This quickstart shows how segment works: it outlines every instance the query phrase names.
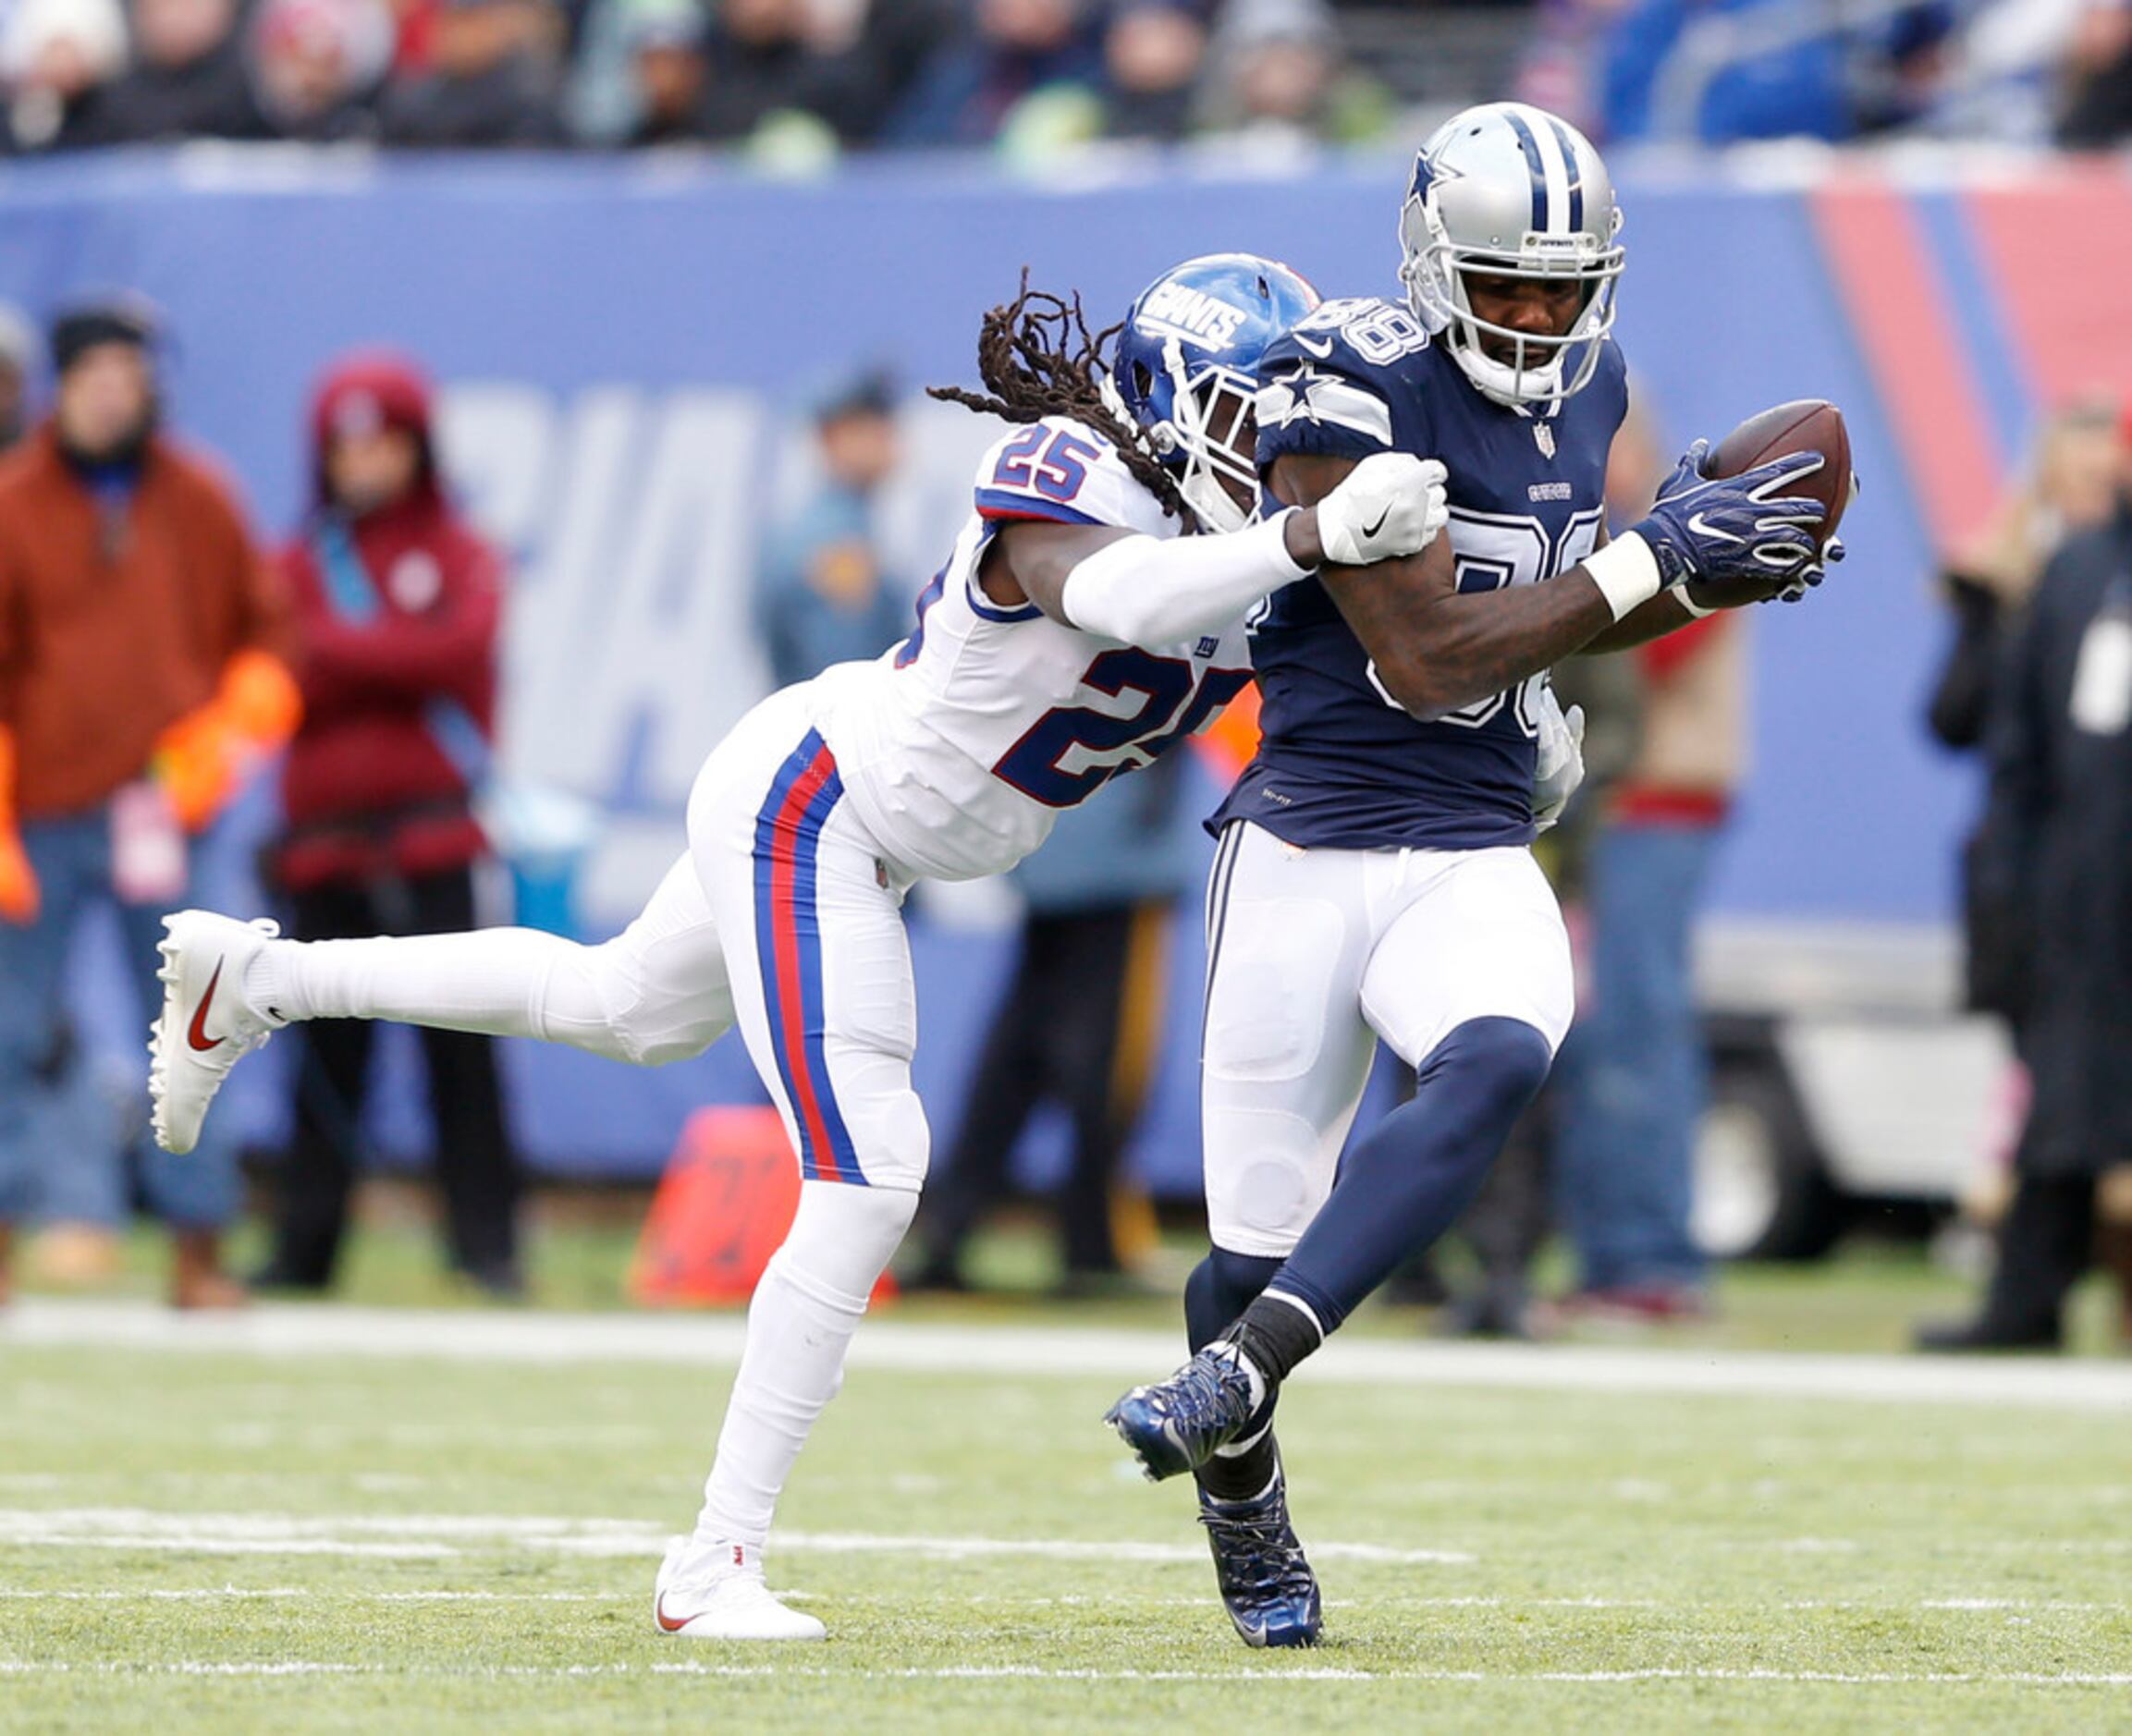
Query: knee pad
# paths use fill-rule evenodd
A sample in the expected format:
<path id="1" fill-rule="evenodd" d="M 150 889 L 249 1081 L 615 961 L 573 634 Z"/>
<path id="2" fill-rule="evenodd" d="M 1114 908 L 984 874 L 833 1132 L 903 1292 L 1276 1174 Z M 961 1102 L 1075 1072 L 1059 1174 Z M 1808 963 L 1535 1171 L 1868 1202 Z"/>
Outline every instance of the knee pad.
<path id="1" fill-rule="evenodd" d="M 897 1056 L 832 1045 L 827 1055 L 829 1075 L 836 1103 L 866 1183 L 874 1187 L 914 1192 L 923 1186 L 929 1168 L 930 1130 L 921 1101 L 910 1083 L 908 1066 Z"/>
<path id="2" fill-rule="evenodd" d="M 1188 1278 L 1185 1290 L 1185 1310 L 1189 1339 L 1195 1352 L 1224 1331 L 1261 1292 L 1282 1264 L 1275 1258 L 1237 1253 L 1216 1245 Z"/>
<path id="3" fill-rule="evenodd" d="M 610 1057 L 643 1066 L 661 1066 L 702 1053 L 730 1024 L 729 1012 L 660 992 L 646 969 L 643 955 L 627 933 L 595 947 L 576 948 L 552 968 L 544 999 L 544 1023 L 569 1026 L 575 1034 L 570 1039 Z"/>
<path id="4" fill-rule="evenodd" d="M 1500 1125 L 1504 1133 L 1536 1097 L 1550 1069 L 1553 1052 L 1544 1033 L 1525 1021 L 1504 1017 L 1489 1017 L 1469 1021 L 1456 1027 L 1426 1057 L 1417 1071 L 1417 1097 L 1427 1088 L 1434 1113 L 1447 1113 L 1476 1125 Z"/>

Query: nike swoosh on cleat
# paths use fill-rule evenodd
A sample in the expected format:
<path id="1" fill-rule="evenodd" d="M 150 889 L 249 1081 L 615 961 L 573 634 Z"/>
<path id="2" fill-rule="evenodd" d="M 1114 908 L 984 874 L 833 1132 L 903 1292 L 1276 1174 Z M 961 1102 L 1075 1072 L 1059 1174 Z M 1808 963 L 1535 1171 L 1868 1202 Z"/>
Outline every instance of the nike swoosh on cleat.
<path id="1" fill-rule="evenodd" d="M 205 1019 L 218 984 L 223 962 L 219 960 L 188 1029 L 188 1041 L 193 1051 L 206 1053 L 221 1046 L 227 1038 L 220 1037 L 211 1039 L 206 1035 Z"/>
<path id="2" fill-rule="evenodd" d="M 686 1627 L 689 1618 L 676 1620 L 666 1616 L 663 1607 L 663 1593 L 655 1604 L 655 1617 L 659 1629 L 669 1633 L 678 1633 Z"/>

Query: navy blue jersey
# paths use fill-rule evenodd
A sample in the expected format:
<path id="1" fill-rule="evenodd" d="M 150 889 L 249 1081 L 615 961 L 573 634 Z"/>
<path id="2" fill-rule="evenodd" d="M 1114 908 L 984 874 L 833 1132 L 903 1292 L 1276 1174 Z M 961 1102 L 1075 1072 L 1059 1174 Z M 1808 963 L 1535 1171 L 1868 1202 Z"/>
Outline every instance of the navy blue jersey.
<path id="1" fill-rule="evenodd" d="M 1268 348 L 1259 369 L 1258 462 L 1262 477 L 1284 453 L 1363 458 L 1388 448 L 1440 459 L 1447 467 L 1451 537 L 1460 590 L 1470 593 L 1538 581 L 1574 567 L 1593 550 L 1602 527 L 1607 452 L 1627 409 L 1624 362 L 1610 339 L 1587 387 L 1550 410 L 1510 409 L 1484 397 L 1403 308 L 1373 299 L 1329 301 Z M 1261 748 L 1212 823 L 1248 817 L 1287 841 L 1304 847 L 1468 849 L 1530 843 L 1537 731 L 1531 710 L 1543 677 L 1438 719 L 1421 722 L 1389 698 L 1369 658 L 1315 576 L 1276 592 L 1252 628 L 1252 657 L 1263 696 Z"/>

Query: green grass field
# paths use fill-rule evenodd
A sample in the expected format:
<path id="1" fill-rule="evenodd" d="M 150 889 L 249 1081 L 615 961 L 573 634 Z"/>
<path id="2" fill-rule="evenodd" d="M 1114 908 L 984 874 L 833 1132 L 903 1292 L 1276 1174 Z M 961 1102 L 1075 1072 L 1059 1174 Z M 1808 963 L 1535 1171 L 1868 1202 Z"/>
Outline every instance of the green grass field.
<path id="1" fill-rule="evenodd" d="M 1302 1529 L 1329 1595 L 1328 1644 L 1280 1657 L 1242 1649 L 1217 1607 L 1186 1491 L 1138 1482 L 1097 1418 L 1120 1378 L 1042 1371 L 1047 1330 L 1088 1320 L 1032 1302 L 899 1310 L 915 1337 L 1010 1333 L 1036 1367 L 1013 1376 L 859 1365 L 816 1435 L 781 1512 L 770 1574 L 830 1624 L 828 1644 L 765 1652 L 662 1639 L 648 1621 L 650 1575 L 664 1534 L 691 1516 L 730 1371 L 716 1364 L 275 1355 L 0 1340 L 0 1729 L 105 1730 L 818 1729 L 1227 1729 L 1635 1730 L 2132 1730 L 2132 1411 L 1739 1395 L 1489 1389 L 1435 1379 L 1300 1381 L 1283 1421 Z M 1757 1365 L 1714 1342 L 1831 1343 L 1783 1275 L 1747 1276 L 1729 1288 L 1729 1322 L 1678 1356 Z M 1914 1261 L 1852 1261 L 1822 1290 L 1880 1299 L 1887 1319 L 1946 1290 Z M 1383 1314 L 1371 1329 L 1390 1340 L 1413 1324 Z"/>

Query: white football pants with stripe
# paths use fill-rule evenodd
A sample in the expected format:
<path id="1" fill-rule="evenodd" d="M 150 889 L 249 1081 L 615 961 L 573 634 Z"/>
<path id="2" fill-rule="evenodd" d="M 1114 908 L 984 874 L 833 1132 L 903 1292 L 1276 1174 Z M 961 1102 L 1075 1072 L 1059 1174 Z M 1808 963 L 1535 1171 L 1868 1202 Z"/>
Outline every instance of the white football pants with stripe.
<path id="1" fill-rule="evenodd" d="M 1552 891 L 1528 850 L 1509 847 L 1466 850 L 1299 849 L 1245 820 L 1224 826 L 1207 891 L 1208 967 L 1202 1085 L 1207 1201 L 1213 1244 L 1232 1253 L 1280 1259 L 1290 1253 L 1326 1200 L 1380 1038 L 1415 1067 L 1455 1028 L 1473 1020 L 1502 1016 L 1530 1024 L 1558 1049 L 1574 1015 L 1574 982 L 1567 937 Z"/>
<path id="2" fill-rule="evenodd" d="M 268 945 L 246 979 L 247 997 L 292 1018 L 356 1017 L 557 1042 L 647 1066 L 697 1055 L 736 1023 L 803 1162 L 799 1215 L 751 1301 L 746 1346 L 697 1525 L 700 1538 L 763 1544 L 782 1486 L 815 1419 L 840 1384 L 846 1349 L 870 1295 L 912 1218 L 928 1163 L 928 1128 L 909 1076 L 916 1025 L 911 960 L 900 907 L 912 877 L 882 854 L 846 802 L 833 757 L 815 729 L 809 688 L 776 693 L 746 715 L 705 763 L 689 802 L 689 849 L 622 935 L 594 947 L 531 930 L 497 929 L 454 935 Z"/>

